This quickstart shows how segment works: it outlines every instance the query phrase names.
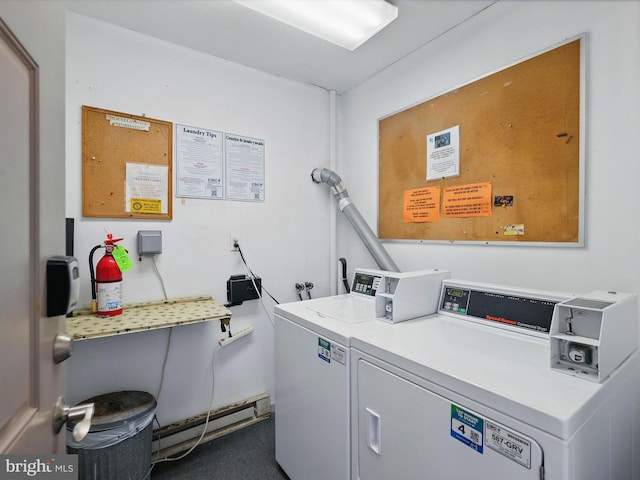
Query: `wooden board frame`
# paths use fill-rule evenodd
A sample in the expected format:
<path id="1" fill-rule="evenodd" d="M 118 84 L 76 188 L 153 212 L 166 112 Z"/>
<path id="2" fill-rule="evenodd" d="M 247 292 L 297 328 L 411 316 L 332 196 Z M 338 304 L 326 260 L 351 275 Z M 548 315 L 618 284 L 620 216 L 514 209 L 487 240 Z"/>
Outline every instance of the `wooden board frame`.
<path id="1" fill-rule="evenodd" d="M 172 156 L 173 148 L 172 144 L 173 126 L 170 122 L 87 106 L 82 106 L 82 186 L 83 216 L 90 217 L 126 218 L 168 220 L 172 219 Z M 167 167 L 167 176 L 166 180 L 167 196 L 166 213 L 126 211 L 126 172 L 128 163 Z M 141 125 L 149 125 L 147 130 L 135 127 Z M 109 119 L 114 117 L 121 120 L 115 123 Z"/>
<path id="2" fill-rule="evenodd" d="M 379 198 L 378 235 L 381 240 L 512 245 L 584 246 L 584 173 L 585 65 L 586 35 L 582 34 L 562 43 L 460 87 L 393 114 L 379 119 Z M 415 189 L 438 186 L 442 188 L 480 183 L 491 182 L 493 196 L 513 196 L 513 206 L 492 206 L 491 217 L 441 218 L 435 222 L 412 223 L 403 221 L 404 192 Z M 460 176 L 426 181 L 426 136 L 458 125 L 460 129 Z M 524 235 L 508 236 L 505 232 L 510 225 L 524 225 Z"/>

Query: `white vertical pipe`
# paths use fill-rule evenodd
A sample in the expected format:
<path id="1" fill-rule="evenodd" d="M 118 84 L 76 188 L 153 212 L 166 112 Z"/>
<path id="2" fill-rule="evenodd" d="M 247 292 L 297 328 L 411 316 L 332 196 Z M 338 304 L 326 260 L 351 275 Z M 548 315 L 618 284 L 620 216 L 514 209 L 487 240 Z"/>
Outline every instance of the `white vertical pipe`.
<path id="1" fill-rule="evenodd" d="M 330 291 L 331 295 L 336 295 L 338 291 L 339 285 L 337 246 L 337 212 L 332 200 L 329 207 L 330 233 L 330 246 L 329 251 L 330 271 Z M 338 123 L 337 92 L 333 89 L 329 91 L 329 163 L 333 172 L 337 167 L 337 149 L 338 141 L 337 137 Z"/>

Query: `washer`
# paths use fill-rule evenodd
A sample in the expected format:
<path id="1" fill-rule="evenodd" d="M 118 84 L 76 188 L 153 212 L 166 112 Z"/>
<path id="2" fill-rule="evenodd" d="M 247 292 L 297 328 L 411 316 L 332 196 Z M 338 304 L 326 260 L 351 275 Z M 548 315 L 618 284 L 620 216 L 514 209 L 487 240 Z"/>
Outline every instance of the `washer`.
<path id="1" fill-rule="evenodd" d="M 390 326 L 399 319 L 405 319 L 403 312 L 417 308 L 415 302 L 404 302 L 405 293 L 420 285 L 420 298 L 434 299 L 421 305 L 421 312 L 415 316 L 433 313 L 437 310 L 437 298 L 443 279 L 451 277 L 449 272 L 431 270 L 403 273 L 356 269 L 350 294 L 315 299 L 275 306 L 275 402 L 276 460 L 292 480 L 348 480 L 351 474 L 350 423 L 350 366 L 352 338 L 362 332 Z M 377 309 L 376 298 L 378 293 L 385 293 Z M 386 307 L 393 300 L 393 313 Z M 390 319 L 390 312 L 396 316 Z"/>
<path id="2" fill-rule="evenodd" d="M 596 294 L 599 300 L 606 296 L 612 302 L 603 311 L 622 304 L 627 315 L 613 318 L 609 325 L 614 328 L 630 325 L 634 347 L 603 381 L 592 381 L 551 368 L 549 335 L 552 321 L 557 320 L 558 305 L 573 305 L 570 295 L 530 291 L 465 282 L 448 281 L 444 285 L 438 314 L 396 325 L 385 325 L 359 332 L 351 340 L 352 420 L 352 479 L 364 480 L 393 478 L 443 480 L 507 479 L 512 480 L 640 480 L 640 362 L 637 348 L 637 303 L 634 295 Z M 606 341 L 601 339 L 590 342 L 604 347 Z M 600 358 L 608 355 L 601 347 Z"/>

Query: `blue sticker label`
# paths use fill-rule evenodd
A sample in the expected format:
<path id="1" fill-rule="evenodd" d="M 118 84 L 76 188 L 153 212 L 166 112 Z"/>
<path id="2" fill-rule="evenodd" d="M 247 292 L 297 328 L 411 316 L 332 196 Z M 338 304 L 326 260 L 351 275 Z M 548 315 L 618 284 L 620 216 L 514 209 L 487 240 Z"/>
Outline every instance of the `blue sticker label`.
<path id="1" fill-rule="evenodd" d="M 483 455 L 483 443 L 484 421 L 482 418 L 451 403 L 451 436 L 478 452 Z"/>
<path id="2" fill-rule="evenodd" d="M 331 346 L 330 342 L 319 337 L 318 338 L 318 357 L 330 364 L 331 354 Z"/>

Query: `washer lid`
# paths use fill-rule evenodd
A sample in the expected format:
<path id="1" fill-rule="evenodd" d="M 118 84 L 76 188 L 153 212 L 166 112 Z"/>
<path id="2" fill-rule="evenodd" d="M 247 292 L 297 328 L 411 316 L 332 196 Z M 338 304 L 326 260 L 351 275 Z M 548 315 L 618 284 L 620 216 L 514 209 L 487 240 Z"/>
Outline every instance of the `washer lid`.
<path id="1" fill-rule="evenodd" d="M 352 296 L 340 296 L 338 297 L 329 297 L 317 299 L 318 301 L 308 305 L 307 308 L 322 317 L 329 317 L 345 323 L 361 323 L 375 319 L 376 312 L 375 311 L 376 306 L 374 298 L 360 298 Z"/>

